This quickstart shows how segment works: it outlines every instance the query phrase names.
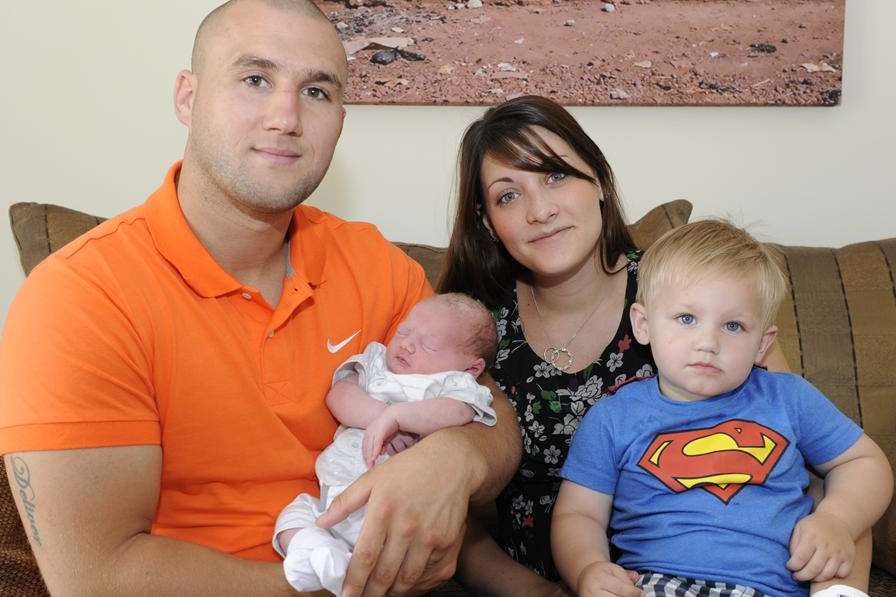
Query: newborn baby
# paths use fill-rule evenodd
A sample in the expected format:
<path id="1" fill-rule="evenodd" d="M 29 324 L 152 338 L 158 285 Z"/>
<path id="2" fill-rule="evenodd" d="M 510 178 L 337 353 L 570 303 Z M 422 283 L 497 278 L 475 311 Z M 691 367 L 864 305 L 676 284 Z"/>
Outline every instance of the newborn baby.
<path id="1" fill-rule="evenodd" d="M 314 523 L 335 498 L 369 468 L 411 445 L 420 437 L 446 427 L 477 421 L 487 425 L 495 425 L 490 391 L 475 381 L 496 352 L 496 325 L 487 309 L 477 301 L 463 294 L 453 293 L 431 297 L 417 304 L 399 326 L 388 346 L 371 342 L 362 354 L 351 357 L 336 370 L 326 401 L 335 418 L 341 423 L 330 446 L 321 453 L 316 463 L 316 471 L 320 484 L 320 499 L 302 493 L 280 513 L 275 528 L 273 546 L 284 558 L 284 569 L 291 586 L 300 591 L 326 590 L 339 595 L 353 547 L 362 528 L 364 507 L 330 529 L 319 528 Z"/>

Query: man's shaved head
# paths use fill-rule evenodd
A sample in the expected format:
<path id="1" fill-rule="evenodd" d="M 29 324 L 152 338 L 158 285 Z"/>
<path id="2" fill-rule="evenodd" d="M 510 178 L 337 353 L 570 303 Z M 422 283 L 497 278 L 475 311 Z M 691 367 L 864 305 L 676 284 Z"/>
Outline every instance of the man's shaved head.
<path id="1" fill-rule="evenodd" d="M 276 9 L 304 15 L 308 17 L 329 23 L 328 17 L 310 0 L 229 0 L 213 10 L 204 18 L 199 27 L 195 37 L 191 59 L 191 70 L 195 73 L 201 70 L 207 42 L 222 21 L 222 17 L 235 5 L 245 2 L 257 2 Z"/>

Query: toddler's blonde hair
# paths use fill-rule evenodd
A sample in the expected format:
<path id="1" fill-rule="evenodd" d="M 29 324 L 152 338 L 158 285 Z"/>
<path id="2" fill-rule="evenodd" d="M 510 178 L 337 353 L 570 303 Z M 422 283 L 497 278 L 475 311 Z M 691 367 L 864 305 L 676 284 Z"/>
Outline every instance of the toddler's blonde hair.
<path id="1" fill-rule="evenodd" d="M 655 298 L 659 288 L 665 284 L 683 285 L 695 282 L 708 276 L 731 275 L 738 278 L 755 280 L 756 288 L 761 305 L 761 315 L 765 328 L 774 323 L 778 308 L 787 291 L 788 284 L 776 254 L 744 230 L 723 219 L 707 219 L 686 224 L 665 233 L 644 253 L 639 266 L 637 301 L 646 306 Z"/>

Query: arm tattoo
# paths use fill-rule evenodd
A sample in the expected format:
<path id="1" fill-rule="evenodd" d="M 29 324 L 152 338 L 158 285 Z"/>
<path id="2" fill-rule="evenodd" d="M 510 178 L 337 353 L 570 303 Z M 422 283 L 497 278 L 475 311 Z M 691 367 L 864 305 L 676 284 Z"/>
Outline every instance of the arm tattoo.
<path id="1" fill-rule="evenodd" d="M 17 456 L 12 456 L 11 460 L 14 475 L 22 505 L 23 511 L 28 521 L 31 531 L 33 543 L 42 547 L 40 533 L 35 519 L 36 502 L 34 489 L 31 485 L 31 472 L 24 460 Z"/>

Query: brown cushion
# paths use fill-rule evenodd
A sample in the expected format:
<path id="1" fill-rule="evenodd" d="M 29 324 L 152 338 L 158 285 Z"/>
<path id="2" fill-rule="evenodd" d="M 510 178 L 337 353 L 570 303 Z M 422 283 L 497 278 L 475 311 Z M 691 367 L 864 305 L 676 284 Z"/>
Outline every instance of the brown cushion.
<path id="1" fill-rule="evenodd" d="M 863 427 L 868 435 L 885 451 L 892 465 L 896 464 L 896 370 L 893 356 L 896 352 L 896 297 L 894 273 L 896 262 L 896 238 L 853 244 L 837 249 L 773 245 L 783 254 L 791 285 L 791 295 L 782 305 L 778 315 L 780 343 L 791 368 L 814 384 L 844 412 Z M 893 503 L 874 529 L 874 562 L 896 575 L 896 508 Z"/>
<path id="2" fill-rule="evenodd" d="M 896 353 L 896 299 L 894 268 L 896 261 L 896 239 L 855 244 L 836 249 L 774 245 L 783 255 L 793 290 L 779 312 L 780 342 L 791 368 L 811 381 L 848 415 L 865 427 L 866 431 L 884 450 L 892 464 L 896 463 L 896 373 L 892 355 Z M 101 218 L 53 205 L 20 202 L 10 207 L 10 219 L 25 273 L 50 253 L 101 222 Z M 638 246 L 646 248 L 664 232 L 688 221 L 692 205 L 683 199 L 656 206 L 629 228 Z M 892 506 L 874 529 L 875 563 L 896 575 L 896 507 Z M 441 269 L 444 249 L 427 245 L 398 243 L 400 247 L 422 264 L 431 283 L 435 283 Z M 0 543 L 0 571 L 6 569 L 8 544 Z M 0 509 L 12 496 L 0 489 Z M 16 537 L 24 541 L 24 534 L 19 523 Z M 4 533 L 10 523 L 0 518 Z M 27 553 L 28 547 L 25 542 L 18 553 Z M 0 594 L 5 594 L 0 577 Z"/>
<path id="3" fill-rule="evenodd" d="M 36 265 L 51 253 L 102 222 L 103 218 L 51 204 L 29 203 L 16 203 L 9 208 L 12 231 L 18 247 L 21 264 L 26 274 Z"/>

